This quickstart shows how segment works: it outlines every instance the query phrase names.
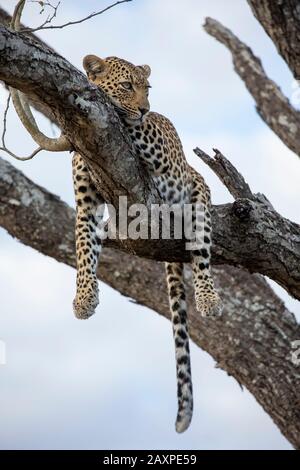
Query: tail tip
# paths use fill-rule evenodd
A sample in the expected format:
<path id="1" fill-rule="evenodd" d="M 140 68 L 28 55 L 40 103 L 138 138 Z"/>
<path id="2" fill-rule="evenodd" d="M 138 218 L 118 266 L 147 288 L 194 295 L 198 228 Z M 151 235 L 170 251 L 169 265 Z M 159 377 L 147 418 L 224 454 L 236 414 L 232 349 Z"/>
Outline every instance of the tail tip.
<path id="1" fill-rule="evenodd" d="M 176 425 L 175 423 L 176 432 L 178 433 L 182 433 L 186 431 L 190 425 L 192 418 L 192 413 L 189 413 L 182 416 L 180 415 L 177 416 Z"/>

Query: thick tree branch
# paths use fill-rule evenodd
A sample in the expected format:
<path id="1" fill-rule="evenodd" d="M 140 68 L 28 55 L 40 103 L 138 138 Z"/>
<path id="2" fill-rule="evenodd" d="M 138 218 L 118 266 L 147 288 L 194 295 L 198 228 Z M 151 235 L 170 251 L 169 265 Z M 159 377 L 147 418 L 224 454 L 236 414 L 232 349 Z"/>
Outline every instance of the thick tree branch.
<path id="1" fill-rule="evenodd" d="M 248 389 L 271 417 L 285 436 L 296 448 L 300 448 L 300 430 L 299 377 L 300 371 L 292 361 L 292 342 L 300 338 L 300 328 L 292 314 L 287 310 L 262 277 L 258 275 L 251 275 L 246 272 L 236 268 L 221 266 L 213 270 L 217 286 L 220 290 L 225 307 L 223 316 L 216 320 L 206 319 L 200 316 L 193 307 L 190 270 L 188 271 L 189 313 L 190 333 L 194 342 L 213 356 L 219 366 Z M 23 243 L 59 261 L 74 267 L 76 263 L 74 248 L 74 232 L 75 212 L 57 197 L 35 184 L 7 162 L 0 160 L 0 225 Z M 165 282 L 164 269 L 161 263 L 144 259 L 117 251 L 105 248 L 101 254 L 99 278 L 123 294 L 169 318 L 169 310 Z"/>
<path id="2" fill-rule="evenodd" d="M 296 79 L 300 80 L 300 56 L 299 52 L 300 36 L 300 15 L 299 0 L 247 0 L 254 14 L 274 43 L 278 51 L 290 68 Z"/>
<path id="3" fill-rule="evenodd" d="M 256 107 L 258 112 L 261 117 L 268 125 L 290 149 L 300 156 L 300 112 L 294 109 L 287 98 L 283 94 L 278 86 L 272 80 L 268 78 L 264 70 L 261 61 L 253 53 L 250 48 L 238 39 L 232 32 L 217 21 L 207 17 L 204 27 L 205 31 L 223 44 L 230 50 L 232 57 L 235 70 L 244 82 L 246 86 L 256 103 Z M 300 43 L 298 41 L 298 49 Z"/>
<path id="4" fill-rule="evenodd" d="M 34 96 L 50 108 L 64 133 L 77 151 L 84 156 L 94 176 L 97 185 L 105 200 L 118 207 L 119 195 L 128 196 L 128 203 L 144 203 L 148 208 L 151 202 L 159 202 L 155 187 L 148 175 L 133 152 L 126 133 L 112 107 L 103 93 L 87 81 L 86 77 L 64 59 L 28 38 L 0 26 L 0 78 L 30 96 Z M 213 263 L 226 263 L 245 267 L 252 272 L 258 272 L 267 275 L 283 286 L 293 297 L 300 298 L 299 266 L 300 258 L 300 228 L 282 217 L 259 200 L 239 199 L 233 205 L 229 204 L 217 207 L 213 210 L 214 238 Z M 189 261 L 189 255 L 182 240 L 128 240 L 108 241 L 109 246 L 156 260 Z"/>

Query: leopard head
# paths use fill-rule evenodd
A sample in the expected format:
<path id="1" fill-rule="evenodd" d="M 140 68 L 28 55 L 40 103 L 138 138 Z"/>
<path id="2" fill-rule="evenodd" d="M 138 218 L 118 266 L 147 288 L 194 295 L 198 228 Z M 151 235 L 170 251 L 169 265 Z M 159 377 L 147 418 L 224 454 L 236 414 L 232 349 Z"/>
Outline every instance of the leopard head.
<path id="1" fill-rule="evenodd" d="M 151 71 L 150 67 L 147 65 L 136 66 L 125 60 L 115 57 L 109 57 L 102 59 L 94 55 L 87 55 L 83 60 L 83 66 L 90 81 L 103 90 L 110 98 L 120 115 L 129 123 L 142 121 L 144 115 L 148 112 L 150 107 L 148 99 L 148 94 L 150 86 L 148 81 Z"/>

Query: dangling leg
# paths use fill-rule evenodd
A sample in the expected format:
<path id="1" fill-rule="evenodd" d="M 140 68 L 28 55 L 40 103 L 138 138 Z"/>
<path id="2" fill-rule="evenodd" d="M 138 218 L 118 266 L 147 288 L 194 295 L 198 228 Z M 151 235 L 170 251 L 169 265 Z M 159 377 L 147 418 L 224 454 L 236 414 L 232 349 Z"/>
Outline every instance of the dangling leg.
<path id="1" fill-rule="evenodd" d="M 220 298 L 214 287 L 214 284 L 211 272 L 210 260 L 211 256 L 211 216 L 210 211 L 211 205 L 210 196 L 210 192 L 203 179 L 199 174 L 193 171 L 193 177 L 191 195 L 191 202 L 193 205 L 193 233 L 196 233 L 197 247 L 192 253 L 192 265 L 194 277 L 195 297 L 197 310 L 204 316 L 209 316 L 220 315 L 222 311 L 222 303 Z"/>
<path id="2" fill-rule="evenodd" d="M 77 285 L 76 296 L 73 302 L 75 316 L 80 319 L 87 319 L 93 314 L 98 304 L 98 283 L 96 273 L 97 265 L 101 247 L 100 240 L 97 236 L 96 232 L 97 224 L 102 221 L 104 208 L 104 201 L 91 182 L 88 170 L 83 159 L 79 154 L 75 153 L 72 160 L 73 172 L 73 180 L 76 204 L 76 245 L 77 267 Z"/>
<path id="3" fill-rule="evenodd" d="M 193 398 L 191 372 L 187 317 L 187 309 L 186 305 L 184 284 L 183 277 L 183 264 L 179 263 L 165 263 L 166 270 L 169 299 L 175 345 L 176 360 L 177 378 L 178 413 L 176 423 L 176 431 L 181 432 L 185 431 L 191 422 L 193 410 Z"/>

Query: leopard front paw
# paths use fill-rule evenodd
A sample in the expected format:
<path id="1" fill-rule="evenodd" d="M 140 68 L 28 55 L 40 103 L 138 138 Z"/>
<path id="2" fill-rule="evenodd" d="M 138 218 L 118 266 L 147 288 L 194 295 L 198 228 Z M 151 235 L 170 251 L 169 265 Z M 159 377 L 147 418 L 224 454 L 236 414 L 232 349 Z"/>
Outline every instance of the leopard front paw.
<path id="1" fill-rule="evenodd" d="M 76 318 L 81 319 L 87 319 L 95 313 L 96 308 L 99 303 L 98 292 L 98 288 L 93 290 L 89 290 L 86 294 L 77 294 L 73 302 L 73 310 Z"/>
<path id="2" fill-rule="evenodd" d="M 196 307 L 203 317 L 216 317 L 221 316 L 223 309 L 223 305 L 221 300 L 219 296 L 215 291 L 214 293 L 210 293 L 199 296 L 196 296 Z"/>

